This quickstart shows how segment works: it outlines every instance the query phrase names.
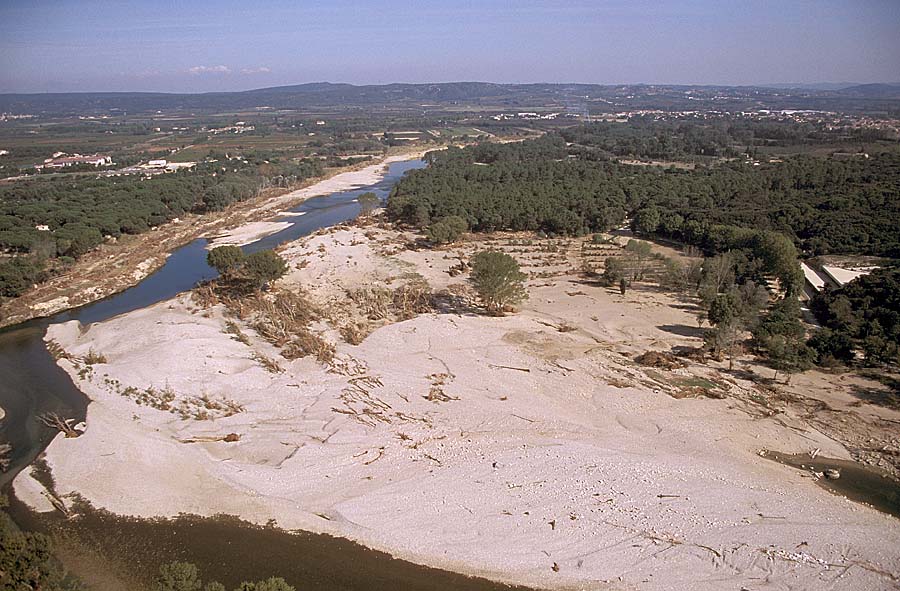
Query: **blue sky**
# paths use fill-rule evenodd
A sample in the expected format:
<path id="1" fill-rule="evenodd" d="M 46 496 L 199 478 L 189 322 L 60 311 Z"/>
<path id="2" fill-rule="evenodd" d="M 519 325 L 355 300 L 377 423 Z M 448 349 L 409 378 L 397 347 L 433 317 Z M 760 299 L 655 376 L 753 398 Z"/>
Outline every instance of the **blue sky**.
<path id="1" fill-rule="evenodd" d="M 450 81 L 733 84 L 900 81 L 900 0 L 690 0 L 666 1 L 628 0 L 404 1 L 400 0 L 212 1 L 0 0 L 0 92 L 111 91 L 136 90 L 190 92 L 243 89 L 316 81 L 367 83 Z"/>

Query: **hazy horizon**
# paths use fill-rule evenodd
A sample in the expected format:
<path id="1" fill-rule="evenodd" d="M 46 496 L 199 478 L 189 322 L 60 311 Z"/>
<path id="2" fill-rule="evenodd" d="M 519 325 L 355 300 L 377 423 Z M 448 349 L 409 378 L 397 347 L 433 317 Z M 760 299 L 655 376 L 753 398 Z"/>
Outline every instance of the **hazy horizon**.
<path id="1" fill-rule="evenodd" d="M 355 84 L 430 83 L 441 81 L 482 81 L 503 83 L 749 85 L 900 82 L 900 3 L 890 0 L 833 0 L 783 3 L 766 0 L 727 6 L 712 0 L 682 0 L 663 4 L 647 1 L 564 2 L 522 1 L 512 7 L 497 0 L 475 3 L 453 0 L 429 7 L 403 0 L 319 3 L 278 1 L 252 7 L 234 1 L 155 4 L 40 0 L 33 2 L 8 2 L 0 6 L 0 92 L 203 92 L 232 91 L 324 81 Z"/>
<path id="2" fill-rule="evenodd" d="M 412 82 L 385 82 L 369 84 L 357 84 L 349 82 L 322 80 L 311 80 L 302 82 L 240 88 L 229 90 L 195 91 L 138 90 L 98 90 L 52 91 L 36 92 L 32 91 L 16 92 L 0 91 L 0 94 L 92 94 L 115 93 L 182 94 L 208 94 L 234 92 L 248 92 L 273 88 L 281 88 L 320 84 L 363 86 L 385 86 L 395 84 L 426 85 L 476 83 L 509 85 L 514 84 L 548 84 L 565 86 L 571 85 L 624 86 L 654 86 L 731 87 L 747 87 L 781 89 L 792 88 L 809 90 L 815 87 L 827 87 L 832 90 L 870 84 L 900 85 L 898 81 L 886 80 L 862 83 L 858 82 L 814 82 L 808 83 L 730 84 L 671 82 L 664 83 L 644 82 L 549 82 L 545 81 L 513 82 L 499 82 L 488 80 L 435 80 Z"/>

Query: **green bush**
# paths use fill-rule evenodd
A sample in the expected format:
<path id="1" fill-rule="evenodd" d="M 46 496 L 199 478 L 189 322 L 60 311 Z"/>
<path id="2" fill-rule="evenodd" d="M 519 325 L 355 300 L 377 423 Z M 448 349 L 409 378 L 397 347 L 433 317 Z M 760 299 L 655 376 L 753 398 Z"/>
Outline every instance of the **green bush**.
<path id="1" fill-rule="evenodd" d="M 257 284 L 260 288 L 264 288 L 267 284 L 280 278 L 287 272 L 287 264 L 283 258 L 275 252 L 271 250 L 263 250 L 247 256 L 242 269 L 246 277 L 251 281 Z"/>
<path id="2" fill-rule="evenodd" d="M 214 268 L 224 277 L 229 277 L 243 265 L 246 259 L 244 254 L 240 247 L 231 245 L 227 245 L 214 248 L 207 254 L 207 263 Z"/>
<path id="3" fill-rule="evenodd" d="M 517 304 L 528 297 L 523 283 L 527 277 L 520 269 L 517 261 L 510 255 L 496 251 L 483 251 L 476 254 L 471 260 L 471 280 L 476 291 L 484 303 L 487 310 L 492 313 L 499 314 L 506 308 Z"/>
<path id="4" fill-rule="evenodd" d="M 426 230 L 426 234 L 429 240 L 436 244 L 442 244 L 455 242 L 468 228 L 467 222 L 461 216 L 448 216 L 432 223 Z"/>
<path id="5" fill-rule="evenodd" d="M 43 265 L 38 261 L 29 257 L 19 256 L 0 263 L 0 296 L 11 297 L 16 297 L 22 294 L 34 284 L 43 280 L 45 276 Z"/>

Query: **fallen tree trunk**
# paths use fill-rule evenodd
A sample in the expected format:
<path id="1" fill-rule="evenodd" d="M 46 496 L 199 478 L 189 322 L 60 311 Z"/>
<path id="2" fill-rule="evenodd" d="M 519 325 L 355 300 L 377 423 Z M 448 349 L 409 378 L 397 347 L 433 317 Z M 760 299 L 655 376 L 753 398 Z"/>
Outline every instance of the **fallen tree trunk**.
<path id="1" fill-rule="evenodd" d="M 80 436 L 82 432 L 74 428 L 70 423 L 73 422 L 73 419 L 65 419 L 54 413 L 46 413 L 39 416 L 38 420 L 45 425 L 64 433 L 66 438 L 75 438 Z"/>

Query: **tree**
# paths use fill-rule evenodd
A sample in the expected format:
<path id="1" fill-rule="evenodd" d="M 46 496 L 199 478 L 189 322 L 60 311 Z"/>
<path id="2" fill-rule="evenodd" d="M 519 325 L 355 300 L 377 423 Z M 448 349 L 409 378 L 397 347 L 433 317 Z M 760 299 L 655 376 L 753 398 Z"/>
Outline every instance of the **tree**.
<path id="1" fill-rule="evenodd" d="M 603 278 L 605 283 L 609 286 L 614 285 L 624 278 L 625 271 L 623 263 L 618 257 L 609 257 L 605 259 Z"/>
<path id="2" fill-rule="evenodd" d="M 719 294 L 712 300 L 707 314 L 710 324 L 715 326 L 734 323 L 741 315 L 740 303 L 732 292 L 724 294 Z"/>
<path id="3" fill-rule="evenodd" d="M 635 259 L 636 265 L 634 273 L 634 279 L 639 281 L 643 280 L 646 269 L 647 263 L 652 256 L 652 246 L 647 242 L 636 240 L 629 240 L 625 247 L 625 251 L 631 255 Z"/>
<path id="4" fill-rule="evenodd" d="M 688 290 L 697 289 L 701 280 L 701 275 L 702 263 L 697 260 L 690 260 L 686 264 L 674 259 L 666 259 L 665 264 L 666 269 L 662 279 L 662 283 L 671 288 L 678 290 Z"/>
<path id="5" fill-rule="evenodd" d="M 294 587 L 290 585 L 281 577 L 272 577 L 268 579 L 254 583 L 244 581 L 236 591 L 296 591 Z"/>
<path id="6" fill-rule="evenodd" d="M 436 244 L 442 244 L 455 242 L 469 228 L 466 220 L 459 216 L 449 216 L 433 222 L 427 229 L 426 234 L 429 240 Z"/>
<path id="7" fill-rule="evenodd" d="M 773 380 L 777 378 L 778 370 L 792 373 L 809 368 L 816 352 L 806 344 L 805 330 L 801 321 L 799 303 L 795 297 L 787 296 L 775 303 L 753 332 L 754 339 L 762 350 L 765 357 L 776 370 Z"/>
<path id="8" fill-rule="evenodd" d="M 197 566 L 191 563 L 174 561 L 160 566 L 159 575 L 156 580 L 154 587 L 154 591 L 201 591 L 202 583 Z"/>
<path id="9" fill-rule="evenodd" d="M 472 258 L 471 265 L 471 280 L 476 290 L 489 312 L 500 315 L 506 307 L 515 305 L 528 297 L 523 283 L 527 277 L 520 269 L 517 261 L 510 255 L 496 251 L 481 251 Z"/>
<path id="10" fill-rule="evenodd" d="M 655 233 L 660 223 L 660 211 L 655 207 L 651 206 L 642 208 L 636 212 L 632 225 L 632 229 L 637 233 L 644 234 L 650 234 Z"/>
<path id="11" fill-rule="evenodd" d="M 766 339 L 766 348 L 767 358 L 776 371 L 773 379 L 777 379 L 778 371 L 788 373 L 787 383 L 790 383 L 792 374 L 809 368 L 814 354 L 813 350 L 804 344 L 793 339 L 786 335 L 776 334 Z"/>
<path id="12" fill-rule="evenodd" d="M 79 582 L 68 578 L 59 569 L 57 560 L 53 557 L 50 539 L 42 534 L 19 531 L 5 512 L 0 511 L 0 589 L 16 591 L 73 591 L 83 588 Z M 0 496 L 0 508 L 5 507 L 7 502 L 5 497 Z"/>
<path id="13" fill-rule="evenodd" d="M 0 263 L 0 296 L 16 297 L 22 294 L 34 284 L 42 281 L 45 277 L 42 263 L 29 257 L 19 256 Z"/>
<path id="14" fill-rule="evenodd" d="M 246 258 L 242 250 L 237 246 L 227 245 L 214 248 L 207 254 L 207 264 L 215 269 L 225 278 L 231 277 L 244 263 Z"/>
<path id="15" fill-rule="evenodd" d="M 814 332 L 811 338 L 807 341 L 807 345 L 815 352 L 816 363 L 820 365 L 830 365 L 836 362 L 841 362 L 846 363 L 852 361 L 855 357 L 853 340 L 844 332 L 836 331 L 826 328 L 822 328 Z"/>
<path id="16" fill-rule="evenodd" d="M 359 215 L 363 217 L 369 217 L 382 202 L 374 192 L 366 192 L 359 195 L 358 200 L 361 209 Z"/>
<path id="17" fill-rule="evenodd" d="M 275 281 L 280 278 L 287 272 L 288 268 L 287 264 L 283 258 L 272 250 L 262 250 L 254 253 L 246 257 L 243 267 L 243 271 L 247 278 L 258 286 L 259 289 L 264 289 L 270 282 Z"/>
<path id="18" fill-rule="evenodd" d="M 713 328 L 706 331 L 704 338 L 706 346 L 710 349 L 717 355 L 725 354 L 728 358 L 730 371 L 733 367 L 734 356 L 742 349 L 739 346 L 741 334 L 741 328 L 738 323 L 733 319 L 729 321 L 720 323 Z"/>
<path id="19" fill-rule="evenodd" d="M 708 307 L 717 294 L 727 291 L 735 283 L 735 271 L 734 256 L 730 251 L 722 254 L 707 258 L 703 261 L 700 285 L 698 291 L 702 303 Z"/>

